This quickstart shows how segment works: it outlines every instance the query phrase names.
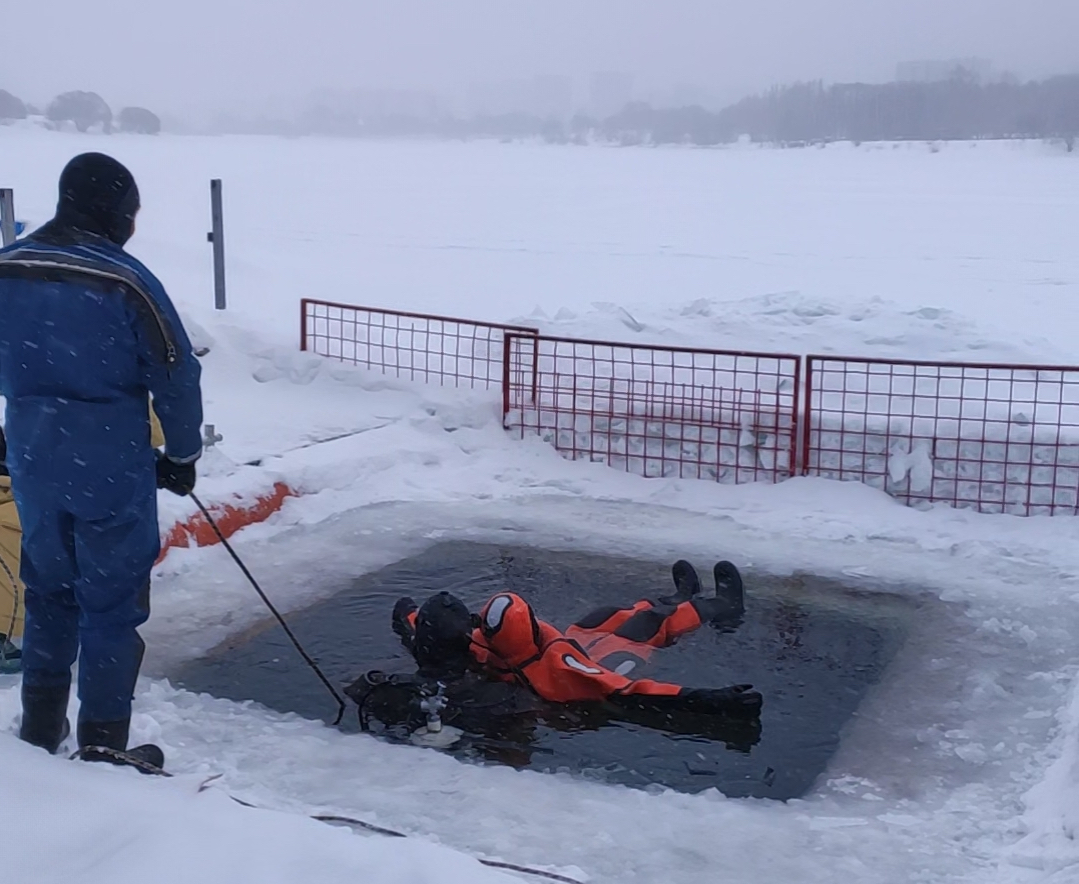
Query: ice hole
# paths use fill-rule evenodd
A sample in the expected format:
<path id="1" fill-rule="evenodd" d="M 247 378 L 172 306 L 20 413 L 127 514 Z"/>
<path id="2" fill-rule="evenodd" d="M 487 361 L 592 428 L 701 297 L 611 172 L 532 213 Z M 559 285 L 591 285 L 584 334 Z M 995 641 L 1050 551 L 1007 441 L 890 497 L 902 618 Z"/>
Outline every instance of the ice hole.
<path id="1" fill-rule="evenodd" d="M 540 719 L 495 742 L 466 738 L 448 751 L 464 759 L 501 762 L 539 771 L 562 772 L 635 787 L 664 786 L 690 793 L 715 787 L 727 795 L 787 799 L 804 795 L 823 771 L 868 692 L 875 689 L 928 599 L 883 592 L 810 575 L 779 577 L 745 569 L 746 615 L 737 629 L 707 625 L 658 653 L 632 677 L 647 677 L 695 687 L 719 687 L 748 681 L 765 695 L 759 734 L 743 728 L 707 734 L 672 734 L 651 723 L 612 721 L 596 728 Z M 587 553 L 451 541 L 356 579 L 348 590 L 288 616 L 291 627 L 334 682 L 343 686 L 367 670 L 410 672 L 416 668 L 390 627 L 393 602 L 406 594 L 420 602 L 436 591 L 448 589 L 476 611 L 490 595 L 509 588 L 527 598 L 541 618 L 561 629 L 594 607 L 626 604 L 671 593 L 670 564 Z M 237 700 L 252 700 L 279 711 L 325 720 L 334 714 L 333 702 L 272 620 L 267 620 L 174 672 L 175 681 L 187 689 Z M 706 592 L 711 589 L 711 562 L 697 561 Z M 343 728 L 358 731 L 357 707 L 350 705 Z"/>

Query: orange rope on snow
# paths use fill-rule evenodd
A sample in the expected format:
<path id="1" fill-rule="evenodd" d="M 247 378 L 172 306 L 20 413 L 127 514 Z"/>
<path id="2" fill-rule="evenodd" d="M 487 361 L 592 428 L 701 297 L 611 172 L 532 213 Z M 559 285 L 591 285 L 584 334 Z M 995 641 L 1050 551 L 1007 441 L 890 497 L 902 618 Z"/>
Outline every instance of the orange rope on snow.
<path id="1" fill-rule="evenodd" d="M 225 503 L 211 506 L 210 510 L 221 534 L 227 539 L 245 527 L 262 522 L 280 510 L 287 498 L 300 496 L 284 483 L 278 482 L 271 493 L 259 496 L 250 506 L 242 506 Z M 157 564 L 162 560 L 170 549 L 209 546 L 220 543 L 219 537 L 204 515 L 200 511 L 185 521 L 176 523 L 167 533 L 161 542 L 162 549 Z"/>

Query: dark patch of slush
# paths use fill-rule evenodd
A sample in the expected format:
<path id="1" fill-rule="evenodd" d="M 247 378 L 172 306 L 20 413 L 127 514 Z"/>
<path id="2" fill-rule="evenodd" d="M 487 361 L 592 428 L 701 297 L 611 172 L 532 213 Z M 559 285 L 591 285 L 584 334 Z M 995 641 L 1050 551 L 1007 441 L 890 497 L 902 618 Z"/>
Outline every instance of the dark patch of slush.
<path id="1" fill-rule="evenodd" d="M 761 691 L 765 700 L 760 741 L 747 751 L 698 737 L 676 736 L 636 724 L 613 724 L 598 730 L 568 733 L 540 725 L 524 738 L 524 762 L 516 751 L 517 765 L 544 771 L 566 771 L 590 778 L 637 787 L 660 785 L 690 793 L 716 787 L 727 795 L 785 799 L 800 796 L 811 787 L 838 746 L 841 730 L 899 649 L 920 606 L 896 595 L 865 592 L 814 577 L 778 578 L 746 572 L 747 608 L 744 624 L 731 633 L 707 625 L 670 648 L 658 651 L 645 668 L 632 674 L 693 686 L 710 688 L 748 681 Z M 542 617 L 561 629 L 592 608 L 671 593 L 670 564 L 570 552 L 457 542 L 445 543 L 356 580 L 351 588 L 315 606 L 289 614 L 289 624 L 332 681 L 344 685 L 366 670 L 412 671 L 411 661 L 390 629 L 390 610 L 398 597 L 409 594 L 420 603 L 435 590 L 451 590 L 476 611 L 490 595 L 508 588 L 523 595 Z M 332 720 L 334 703 L 273 621 L 235 637 L 176 673 L 176 682 L 188 689 L 237 700 L 252 700 L 274 709 L 316 719 Z M 712 562 L 696 562 L 708 589 Z M 345 727 L 357 729 L 356 709 L 350 706 Z"/>

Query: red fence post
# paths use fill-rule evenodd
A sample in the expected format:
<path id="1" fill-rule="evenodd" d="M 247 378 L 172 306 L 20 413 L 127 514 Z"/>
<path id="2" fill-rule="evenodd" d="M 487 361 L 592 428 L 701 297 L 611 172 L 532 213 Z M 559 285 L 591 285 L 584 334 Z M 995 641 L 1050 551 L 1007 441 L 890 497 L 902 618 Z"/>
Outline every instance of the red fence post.
<path id="1" fill-rule="evenodd" d="M 540 354 L 538 341 L 534 340 L 533 345 L 532 375 L 531 394 L 531 401 L 534 406 L 538 406 L 538 390 L 539 360 Z"/>
<path id="2" fill-rule="evenodd" d="M 807 356 L 805 360 L 805 383 L 802 400 L 802 419 L 804 424 L 803 429 L 801 453 L 801 476 L 808 476 L 810 468 L 810 455 L 812 435 L 813 397 L 813 364 L 815 356 Z"/>
<path id="3" fill-rule="evenodd" d="M 507 424 L 507 419 L 510 409 L 510 358 L 512 343 L 515 337 L 511 331 L 504 332 L 503 355 L 502 363 L 503 367 L 502 382 L 503 406 L 503 429 L 508 429 Z"/>

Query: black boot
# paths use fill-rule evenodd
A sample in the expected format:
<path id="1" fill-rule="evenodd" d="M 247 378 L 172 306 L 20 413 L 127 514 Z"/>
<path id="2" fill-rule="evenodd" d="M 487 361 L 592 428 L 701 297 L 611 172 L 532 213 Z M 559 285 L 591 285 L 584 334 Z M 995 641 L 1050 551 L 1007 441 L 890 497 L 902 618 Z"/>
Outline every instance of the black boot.
<path id="1" fill-rule="evenodd" d="M 672 575 L 676 588 L 676 594 L 658 599 L 661 603 L 675 605 L 690 601 L 700 594 L 701 590 L 700 581 L 696 571 L 688 561 L 678 560 L 672 567 Z"/>
<path id="2" fill-rule="evenodd" d="M 160 771 L 164 765 L 164 756 L 162 750 L 154 744 L 145 744 L 128 750 L 127 745 L 129 736 L 130 718 L 111 722 L 97 722 L 79 721 L 78 726 L 78 741 L 82 760 L 122 765 L 128 763 L 132 760 L 147 765 Z M 123 753 L 126 758 L 114 753 Z"/>
<path id="3" fill-rule="evenodd" d="M 24 683 L 21 691 L 23 714 L 19 737 L 25 742 L 45 749 L 52 754 L 56 753 L 62 743 L 70 733 L 70 726 L 67 717 L 69 686 L 30 686 Z"/>
<path id="4" fill-rule="evenodd" d="M 712 620 L 731 620 L 741 618 L 745 612 L 743 580 L 740 573 L 735 565 L 728 561 L 719 561 L 714 567 L 714 577 L 716 588 L 717 611 Z"/>

